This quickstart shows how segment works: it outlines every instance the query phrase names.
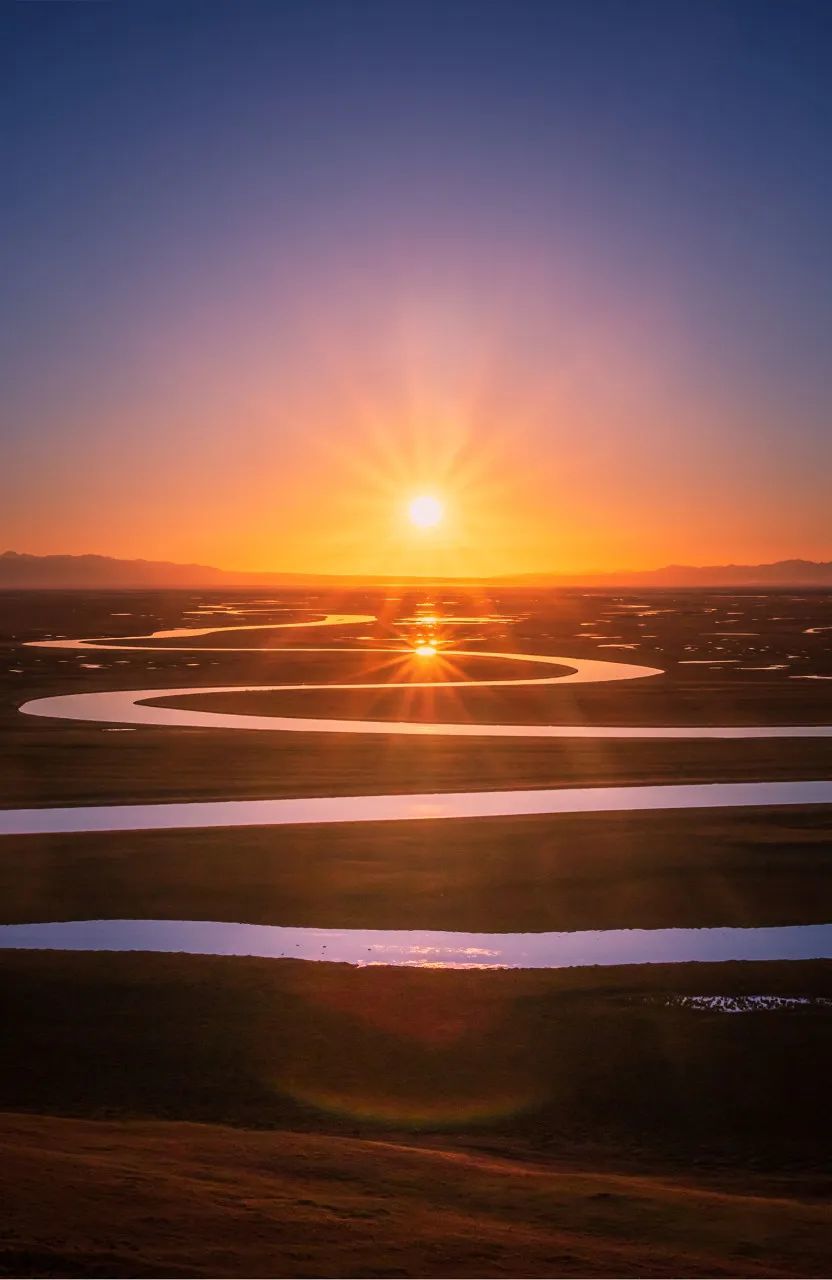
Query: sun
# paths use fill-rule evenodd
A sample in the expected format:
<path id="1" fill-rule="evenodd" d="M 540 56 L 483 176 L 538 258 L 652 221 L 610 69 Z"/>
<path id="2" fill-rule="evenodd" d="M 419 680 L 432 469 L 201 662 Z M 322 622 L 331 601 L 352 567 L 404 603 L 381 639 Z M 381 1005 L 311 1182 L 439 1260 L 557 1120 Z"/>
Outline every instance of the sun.
<path id="1" fill-rule="evenodd" d="M 413 498 L 408 505 L 408 517 L 412 524 L 422 529 L 428 529 L 433 528 L 440 524 L 444 516 L 444 505 L 435 495 L 427 494 L 422 494 Z"/>

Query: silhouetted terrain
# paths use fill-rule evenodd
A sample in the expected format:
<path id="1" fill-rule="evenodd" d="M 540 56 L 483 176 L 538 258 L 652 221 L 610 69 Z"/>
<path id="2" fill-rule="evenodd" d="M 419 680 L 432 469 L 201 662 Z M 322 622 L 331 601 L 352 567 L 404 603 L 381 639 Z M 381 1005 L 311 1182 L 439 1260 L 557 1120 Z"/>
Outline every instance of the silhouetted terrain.
<path id="1" fill-rule="evenodd" d="M 8 550 L 0 555 L 0 588 L 83 589 L 177 588 L 214 587 L 379 585 L 385 582 L 414 583 L 437 580 L 410 577 L 238 571 L 197 564 L 180 564 L 166 561 L 126 560 L 100 555 L 31 555 Z M 832 587 L 832 561 L 818 562 L 792 558 L 770 564 L 701 566 L 671 565 L 654 569 L 585 574 L 534 573 L 477 579 L 478 584 L 525 587 L 568 586 L 605 587 L 626 586 L 643 588 L 745 586 L 786 587 Z M 446 578 L 439 581 L 458 582 L 475 580 Z"/>

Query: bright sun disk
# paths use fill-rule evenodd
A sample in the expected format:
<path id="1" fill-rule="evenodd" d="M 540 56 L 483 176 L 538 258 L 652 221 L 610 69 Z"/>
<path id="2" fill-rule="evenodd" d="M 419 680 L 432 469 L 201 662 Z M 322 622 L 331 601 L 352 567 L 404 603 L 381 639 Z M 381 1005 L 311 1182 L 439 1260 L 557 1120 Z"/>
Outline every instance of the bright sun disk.
<path id="1" fill-rule="evenodd" d="M 433 528 L 442 521 L 444 514 L 444 508 L 442 503 L 435 495 L 423 494 L 413 498 L 408 505 L 408 515 L 412 524 L 424 529 Z"/>

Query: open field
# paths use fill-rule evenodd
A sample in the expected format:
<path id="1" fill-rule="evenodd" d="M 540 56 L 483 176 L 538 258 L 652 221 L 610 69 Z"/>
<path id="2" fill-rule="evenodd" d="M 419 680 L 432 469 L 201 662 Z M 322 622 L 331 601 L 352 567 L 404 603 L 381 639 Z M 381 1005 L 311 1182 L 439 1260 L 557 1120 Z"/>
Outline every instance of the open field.
<path id="1" fill-rule="evenodd" d="M 105 1117 L 182 1119 L 383 1137 L 418 1130 L 440 1141 L 456 1141 L 556 1156 L 565 1150 L 636 1171 L 639 1167 L 767 1170 L 770 1176 L 799 1169 L 824 1181 L 830 1136 L 827 1094 L 832 1033 L 829 1009 L 812 1002 L 738 1015 L 686 1006 L 680 996 L 763 994 L 784 998 L 829 996 L 830 962 L 669 965 L 542 971 L 421 970 L 207 957 L 9 952 L 0 954 L 4 1024 L 16 1028 L 0 1067 L 4 1104 L 8 1109 Z"/>
<path id="2" fill-rule="evenodd" d="M 231 1130 L 223 1127 L 164 1122 L 94 1123 L 5 1114 L 0 1117 L 5 1236 L 0 1253 L 0 1274 L 83 1276 L 411 1276 L 452 1275 L 601 1276 L 804 1276 L 817 1273 L 816 1241 L 826 1219 L 822 1203 L 793 1196 L 790 1184 L 749 1194 L 745 1186 L 713 1188 L 690 1179 L 585 1172 L 538 1161 L 402 1142 L 366 1141 L 340 1136 Z"/>
<path id="3" fill-rule="evenodd" d="M 832 961 L 822 960 L 502 971 L 372 967 L 220 957 L 1 951 L 3 1025 L 13 1028 L 0 1068 L 1 1127 L 12 1208 L 0 1273 L 42 1275 L 825 1275 L 831 1258 L 822 1198 L 828 1190 Z M 496 599 L 433 598 L 432 613 L 478 617 L 476 624 L 425 623 L 424 596 L 170 593 L 18 593 L 5 596 L 0 644 L 0 805 L 4 808 L 554 787 L 828 779 L 832 774 L 832 739 L 662 740 L 427 738 L 113 726 L 20 715 L 21 702 L 69 693 L 193 687 L 173 704 L 244 714 L 572 725 L 832 725 L 832 599 L 821 593 L 502 594 Z M 209 920 L 336 929 L 514 932 L 823 925 L 832 920 L 829 808 L 823 805 L 295 826 L 4 836 L 0 840 L 0 924 L 66 920 Z M 428 678 L 477 681 L 557 674 L 474 651 L 570 656 L 659 667 L 663 675 L 621 683 L 501 688 L 259 691 L 204 695 L 204 687 L 426 679 L 421 659 L 381 652 L 429 636 L 440 650 Z M 313 631 L 227 631 L 188 639 L 130 640 L 153 630 L 316 620 L 336 611 L 378 615 L 378 622 Z M 120 636 L 107 650 L 30 647 L 58 637 Z M 746 1002 L 736 1014 L 718 1008 L 715 998 Z M 80 1181 L 76 1213 L 62 1206 Z M 442 645 L 472 652 L 442 659 Z"/>
<path id="4" fill-rule="evenodd" d="M 694 811 L 680 824 L 678 812 L 563 815 L 446 822 L 393 823 L 3 837 L 0 863 L 0 923 L 78 918 L 183 918 L 344 928 L 526 930 L 822 923 L 832 919 L 832 835 L 826 808 Z"/>

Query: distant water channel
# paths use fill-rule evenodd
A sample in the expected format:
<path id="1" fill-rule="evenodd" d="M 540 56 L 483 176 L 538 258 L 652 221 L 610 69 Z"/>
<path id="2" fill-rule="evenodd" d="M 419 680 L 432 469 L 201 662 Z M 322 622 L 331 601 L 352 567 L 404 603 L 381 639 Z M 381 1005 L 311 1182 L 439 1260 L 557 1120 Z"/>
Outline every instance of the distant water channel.
<path id="1" fill-rule="evenodd" d="M 278 798 L 274 799 L 174 802 L 144 804 L 56 807 L 0 810 L 0 835 L 36 835 L 147 830 L 245 827 L 368 822 L 465 819 L 558 814 L 814 805 L 832 803 L 832 780 L 809 781 L 589 787 L 492 791 Z"/>
<path id="2" fill-rule="evenodd" d="M 136 920 L 126 919 L 33 923 L 0 926 L 0 948 L 78 951 L 179 953 L 196 955 L 299 959 L 350 964 L 450 968 L 555 968 L 684 962 L 823 959 L 832 958 L 832 924 L 744 928 L 631 929 L 536 933 L 475 933 L 420 930 L 326 929 L 187 920 Z"/>

